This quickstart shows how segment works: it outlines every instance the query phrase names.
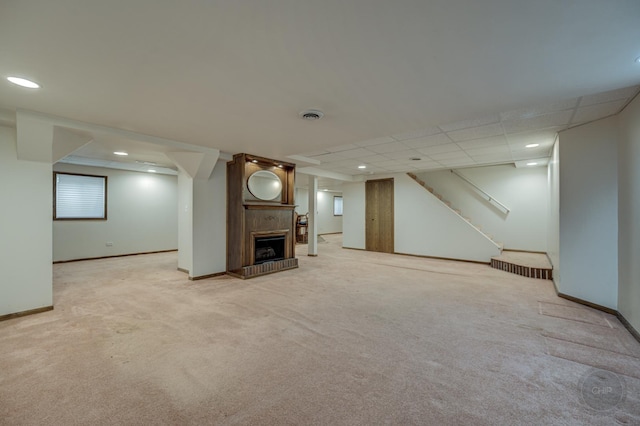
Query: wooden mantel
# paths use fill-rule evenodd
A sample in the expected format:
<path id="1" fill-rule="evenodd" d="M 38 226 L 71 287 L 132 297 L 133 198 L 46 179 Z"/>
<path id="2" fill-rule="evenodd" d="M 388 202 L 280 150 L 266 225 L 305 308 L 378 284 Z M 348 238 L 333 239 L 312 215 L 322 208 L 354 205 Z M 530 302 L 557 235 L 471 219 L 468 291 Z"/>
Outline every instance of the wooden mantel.
<path id="1" fill-rule="evenodd" d="M 244 279 L 298 267 L 298 260 L 295 256 L 294 187 L 295 165 L 244 153 L 234 155 L 233 159 L 227 163 L 227 273 Z M 272 171 L 280 180 L 282 188 L 280 195 L 268 201 L 258 199 L 249 190 L 247 183 L 252 174 L 261 170 Z M 262 235 L 277 235 L 284 236 L 284 259 L 255 264 L 255 240 Z"/>

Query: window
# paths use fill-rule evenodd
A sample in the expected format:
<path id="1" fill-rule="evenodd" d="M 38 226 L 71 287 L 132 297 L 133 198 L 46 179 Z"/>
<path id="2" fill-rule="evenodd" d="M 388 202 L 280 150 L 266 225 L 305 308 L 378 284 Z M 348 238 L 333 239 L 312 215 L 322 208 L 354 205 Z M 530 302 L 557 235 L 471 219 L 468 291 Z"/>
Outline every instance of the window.
<path id="1" fill-rule="evenodd" d="M 343 214 L 343 197 L 341 196 L 334 196 L 333 202 L 333 206 L 334 216 L 342 216 Z"/>
<path id="2" fill-rule="evenodd" d="M 54 172 L 54 220 L 71 220 L 84 219 L 103 220 L 107 219 L 107 176 L 98 176 L 62 173 Z"/>

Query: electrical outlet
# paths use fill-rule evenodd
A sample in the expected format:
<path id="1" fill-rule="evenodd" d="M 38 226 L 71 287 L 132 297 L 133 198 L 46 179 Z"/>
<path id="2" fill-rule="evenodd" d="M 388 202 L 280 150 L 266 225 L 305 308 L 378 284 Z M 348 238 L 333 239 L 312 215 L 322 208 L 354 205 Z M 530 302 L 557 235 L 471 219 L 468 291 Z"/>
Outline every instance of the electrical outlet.
<path id="1" fill-rule="evenodd" d="M 113 242 L 106 242 L 106 246 L 108 247 L 112 247 L 113 246 Z"/>

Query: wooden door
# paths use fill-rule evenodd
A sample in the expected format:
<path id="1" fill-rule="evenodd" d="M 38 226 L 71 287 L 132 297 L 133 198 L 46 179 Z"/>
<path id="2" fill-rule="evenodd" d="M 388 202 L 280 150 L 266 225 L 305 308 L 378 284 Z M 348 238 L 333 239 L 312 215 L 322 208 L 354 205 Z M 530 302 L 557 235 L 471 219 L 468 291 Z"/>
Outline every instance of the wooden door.
<path id="1" fill-rule="evenodd" d="M 366 182 L 366 210 L 365 214 L 366 220 L 366 250 L 388 253 L 394 253 L 394 183 L 393 179 L 382 179 L 380 180 L 370 180 Z"/>

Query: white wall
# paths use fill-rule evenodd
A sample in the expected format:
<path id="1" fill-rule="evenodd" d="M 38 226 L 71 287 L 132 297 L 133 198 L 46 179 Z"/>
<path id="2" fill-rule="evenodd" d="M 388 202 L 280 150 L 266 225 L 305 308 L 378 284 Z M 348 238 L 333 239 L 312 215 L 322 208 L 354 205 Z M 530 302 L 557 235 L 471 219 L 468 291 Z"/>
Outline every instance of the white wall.
<path id="1" fill-rule="evenodd" d="M 294 200 L 296 205 L 295 212 L 301 215 L 307 214 L 309 212 L 308 203 L 308 188 L 294 188 Z"/>
<path id="2" fill-rule="evenodd" d="M 316 217 L 318 234 L 338 233 L 342 232 L 343 216 L 333 216 L 333 196 L 342 196 L 342 192 L 326 191 L 317 191 L 317 208 Z M 304 188 L 295 188 L 296 213 L 304 215 L 309 212 L 308 205 L 308 189 Z"/>
<path id="3" fill-rule="evenodd" d="M 376 179 L 390 177 L 394 178 L 394 251 L 398 253 L 466 260 L 489 262 L 491 257 L 499 254 L 499 249 L 494 243 L 446 206 L 407 175 L 403 173 L 386 176 L 375 176 Z M 343 246 L 347 247 L 365 249 L 365 184 L 361 183 L 343 184 L 344 204 Z"/>
<path id="4" fill-rule="evenodd" d="M 560 259 L 559 255 L 560 245 L 559 237 L 560 231 L 559 227 L 560 225 L 560 182 L 559 177 L 560 169 L 559 146 L 558 139 L 553 148 L 552 156 L 549 162 L 548 169 L 549 205 L 548 220 L 547 254 L 553 266 L 553 276 L 557 287 L 560 280 Z"/>
<path id="5" fill-rule="evenodd" d="M 185 172 L 180 170 L 178 176 L 178 261 L 178 269 L 189 272 L 192 267 L 192 261 L 193 219 L 192 215 L 193 207 L 193 179 Z"/>
<path id="6" fill-rule="evenodd" d="M 543 167 L 516 168 L 513 164 L 496 166 L 459 169 L 458 172 L 510 209 L 508 215 L 489 202 L 470 185 L 448 170 L 442 171 L 421 173 L 417 176 L 430 186 L 446 200 L 452 203 L 453 208 L 461 210 L 463 216 L 470 218 L 472 223 L 481 227 L 484 232 L 493 236 L 495 240 L 503 243 L 505 249 L 547 252 L 547 235 L 549 190 L 547 182 L 547 170 Z"/>
<path id="7" fill-rule="evenodd" d="M 335 195 L 336 196 L 343 196 L 342 192 L 317 191 L 317 212 L 318 234 L 338 233 L 342 232 L 343 216 L 334 216 L 333 205 Z"/>
<path id="8" fill-rule="evenodd" d="M 640 168 L 640 97 L 636 97 L 619 116 L 620 127 L 619 162 L 618 174 L 619 184 L 618 188 L 619 204 L 618 216 L 619 224 L 618 259 L 619 275 L 618 310 L 636 330 L 640 332 Z"/>
<path id="9" fill-rule="evenodd" d="M 560 279 L 557 283 L 559 292 L 617 310 L 618 294 L 618 210 L 617 163 L 618 120 L 616 116 L 564 131 L 559 134 L 560 180 L 560 213 L 559 238 L 560 246 L 559 255 L 561 264 Z"/>
<path id="10" fill-rule="evenodd" d="M 200 277 L 226 271 L 226 238 L 227 200 L 226 193 L 227 189 L 226 180 L 226 161 L 218 161 L 208 179 L 193 179 L 193 233 L 192 264 L 189 271 L 191 277 Z"/>
<path id="11" fill-rule="evenodd" d="M 52 169 L 50 164 L 17 160 L 15 128 L 0 127 L 0 198 L 2 202 L 0 215 L 0 315 L 22 312 L 53 305 L 52 290 L 52 257 L 51 250 L 52 238 L 51 233 L 52 211 Z"/>
<path id="12" fill-rule="evenodd" d="M 108 176 L 107 221 L 53 221 L 53 260 L 57 261 L 177 249 L 178 245 L 177 192 L 177 178 L 175 176 L 57 163 L 54 167 L 54 171 Z M 112 242 L 113 246 L 107 246 L 106 242 Z"/>
<path id="13" fill-rule="evenodd" d="M 348 248 L 361 249 L 365 249 L 365 182 L 355 182 L 343 184 L 343 247 Z"/>

